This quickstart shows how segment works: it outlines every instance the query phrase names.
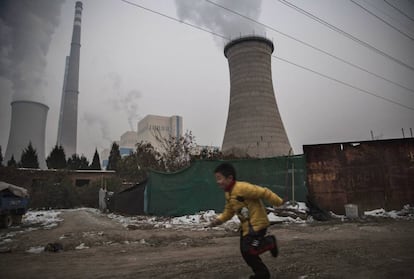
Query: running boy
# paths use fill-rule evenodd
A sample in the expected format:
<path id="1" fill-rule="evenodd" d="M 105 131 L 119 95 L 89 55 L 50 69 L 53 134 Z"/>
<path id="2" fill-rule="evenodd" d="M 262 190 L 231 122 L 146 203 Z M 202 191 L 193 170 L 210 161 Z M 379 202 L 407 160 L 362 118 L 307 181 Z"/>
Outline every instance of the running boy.
<path id="1" fill-rule="evenodd" d="M 283 200 L 269 189 L 251 184 L 246 182 L 236 181 L 236 172 L 233 166 L 228 163 L 223 163 L 215 168 L 215 176 L 217 184 L 225 191 L 225 197 L 226 201 L 224 211 L 214 220 L 208 225 L 211 227 L 219 225 L 229 220 L 236 214 L 240 220 L 241 226 L 240 249 L 242 256 L 245 261 L 252 269 L 254 273 L 250 278 L 270 278 L 270 274 L 268 269 L 259 256 L 262 252 L 270 251 L 272 255 L 277 258 L 278 250 L 275 236 L 265 236 L 267 229 L 270 224 L 267 215 L 266 210 L 261 199 L 264 199 L 273 205 L 278 206 L 282 204 Z"/>

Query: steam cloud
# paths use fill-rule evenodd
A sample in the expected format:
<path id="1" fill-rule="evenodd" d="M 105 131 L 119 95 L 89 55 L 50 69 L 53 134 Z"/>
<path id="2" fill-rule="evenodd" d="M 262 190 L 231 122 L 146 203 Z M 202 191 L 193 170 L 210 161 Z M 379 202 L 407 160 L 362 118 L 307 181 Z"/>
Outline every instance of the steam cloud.
<path id="1" fill-rule="evenodd" d="M 100 116 L 94 113 L 90 112 L 84 112 L 82 116 L 82 121 L 84 121 L 85 122 L 87 127 L 91 128 L 95 128 L 100 132 L 102 139 L 110 143 L 113 141 L 109 131 L 109 125 L 107 121 L 106 121 Z M 100 137 L 95 137 L 98 138 Z"/>
<path id="2" fill-rule="evenodd" d="M 54 30 L 59 23 L 61 6 L 64 0 L 0 0 L 0 77 L 11 82 L 14 93 L 13 100 L 28 100 L 44 102 L 43 89 L 46 83 L 44 75 L 46 64 L 46 57 Z"/>
<path id="3" fill-rule="evenodd" d="M 141 96 L 141 93 L 137 90 L 130 90 L 126 96 L 120 96 L 119 99 L 113 100 L 113 107 L 118 111 L 122 111 L 126 113 L 130 130 L 132 131 L 137 129 L 134 129 L 134 119 L 135 121 L 139 118 L 138 111 L 138 100 Z"/>
<path id="4" fill-rule="evenodd" d="M 188 20 L 200 26 L 205 27 L 214 32 L 225 36 L 230 39 L 234 39 L 241 36 L 256 34 L 256 35 L 265 36 L 265 31 L 264 27 L 210 3 L 206 1 L 198 1 L 176 0 L 176 4 L 177 14 L 182 21 Z M 214 0 L 218 5 L 222 6 L 253 19 L 257 20 L 261 11 L 261 0 L 240 0 L 236 1 Z"/>
<path id="5" fill-rule="evenodd" d="M 134 119 L 135 121 L 139 118 L 138 111 L 138 101 L 141 97 L 141 92 L 137 90 L 131 90 L 124 96 L 121 88 L 122 82 L 121 78 L 118 74 L 114 73 L 109 73 L 109 79 L 113 82 L 112 86 L 113 90 L 118 96 L 118 97 L 110 102 L 116 111 L 124 111 L 127 115 L 128 123 L 131 131 L 135 130 L 134 127 Z"/>

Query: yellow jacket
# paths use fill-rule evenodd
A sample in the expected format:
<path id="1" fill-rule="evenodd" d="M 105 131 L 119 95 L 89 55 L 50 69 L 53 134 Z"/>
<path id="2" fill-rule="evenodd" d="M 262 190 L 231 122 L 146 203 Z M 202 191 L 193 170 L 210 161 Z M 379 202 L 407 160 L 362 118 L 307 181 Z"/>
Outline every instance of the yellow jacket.
<path id="1" fill-rule="evenodd" d="M 273 205 L 278 206 L 282 204 L 283 200 L 269 189 L 245 182 L 241 182 L 237 181 L 230 192 L 225 192 L 226 203 L 223 212 L 216 218 L 221 222 L 225 222 L 230 219 L 236 214 L 240 219 L 243 236 L 246 236 L 249 232 L 249 221 L 254 231 L 256 232 L 269 226 L 269 222 L 265 208 L 261 199 L 264 199 Z M 242 212 L 244 212 L 243 208 L 248 208 L 248 216 L 243 215 Z"/>

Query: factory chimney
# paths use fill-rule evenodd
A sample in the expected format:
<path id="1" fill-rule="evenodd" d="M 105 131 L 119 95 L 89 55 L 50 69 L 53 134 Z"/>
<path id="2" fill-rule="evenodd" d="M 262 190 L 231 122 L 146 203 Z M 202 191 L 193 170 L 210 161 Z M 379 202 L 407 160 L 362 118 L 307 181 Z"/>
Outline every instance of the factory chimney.
<path id="1" fill-rule="evenodd" d="M 39 166 L 42 170 L 46 168 L 45 153 L 45 136 L 47 115 L 49 107 L 41 103 L 30 101 L 14 101 L 11 103 L 12 109 L 10 132 L 5 157 L 6 163 L 13 156 L 16 162 L 20 162 L 21 155 L 24 149 L 28 147 L 29 143 L 32 143 L 33 148 L 36 150 L 38 158 Z"/>
<path id="2" fill-rule="evenodd" d="M 273 43 L 269 40 L 265 38 L 257 36 L 249 36 L 236 39 L 228 43 L 223 50 L 229 64 L 230 78 L 230 101 L 227 122 L 223 141 L 222 150 L 224 155 L 234 155 L 240 157 L 248 157 L 261 158 L 288 155 L 291 148 L 278 108 L 273 88 L 271 69 L 271 55 L 274 49 Z"/>
<path id="3" fill-rule="evenodd" d="M 61 106 L 58 133 L 57 144 L 62 146 L 64 148 L 66 156 L 69 157 L 76 153 L 77 137 L 78 100 L 78 96 L 79 92 L 78 88 L 79 82 L 79 71 L 80 49 L 81 26 L 82 2 L 77 1 L 75 7 L 75 13 L 70 54 L 67 67 L 67 73 L 65 69 L 64 87 Z"/>

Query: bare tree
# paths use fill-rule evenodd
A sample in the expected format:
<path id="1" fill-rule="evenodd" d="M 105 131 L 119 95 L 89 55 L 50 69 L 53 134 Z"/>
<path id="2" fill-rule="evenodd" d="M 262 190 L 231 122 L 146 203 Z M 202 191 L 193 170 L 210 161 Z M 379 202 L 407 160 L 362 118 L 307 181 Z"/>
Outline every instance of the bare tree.
<path id="1" fill-rule="evenodd" d="M 119 174 L 121 178 L 128 181 L 137 183 L 146 180 L 148 177 L 148 170 L 166 171 L 160 153 L 156 151 L 154 147 L 150 143 L 140 142 L 136 144 L 136 150 L 129 155 L 121 159 L 119 163 Z"/>
<path id="2" fill-rule="evenodd" d="M 190 166 L 191 162 L 191 150 L 196 146 L 195 139 L 191 131 L 186 131 L 184 135 L 179 137 L 175 137 L 169 134 L 167 137 L 161 135 L 161 132 L 158 130 L 154 130 L 153 135 L 160 145 L 161 149 L 160 152 L 162 161 L 165 165 L 165 170 L 168 172 L 173 172 Z"/>

